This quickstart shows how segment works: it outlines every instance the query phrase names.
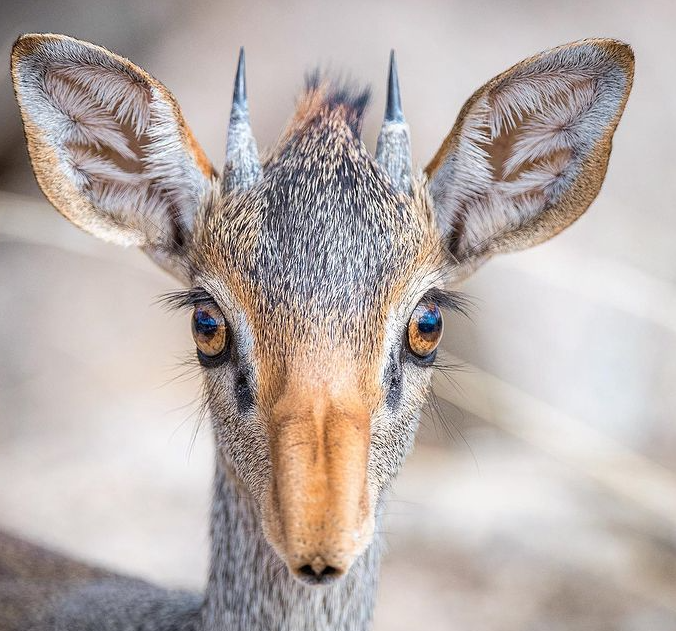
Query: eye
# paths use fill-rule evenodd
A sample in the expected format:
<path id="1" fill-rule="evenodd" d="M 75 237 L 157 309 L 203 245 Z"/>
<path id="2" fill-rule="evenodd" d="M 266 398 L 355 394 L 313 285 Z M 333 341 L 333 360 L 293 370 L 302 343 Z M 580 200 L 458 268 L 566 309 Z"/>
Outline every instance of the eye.
<path id="1" fill-rule="evenodd" d="M 438 346 L 442 337 L 443 329 L 443 318 L 438 306 L 432 303 L 421 303 L 415 310 L 410 319 L 408 327 L 408 341 L 410 349 L 414 355 L 422 359 L 430 358 Z"/>
<path id="2" fill-rule="evenodd" d="M 218 356 L 225 348 L 227 344 L 229 335 L 228 329 L 223 315 L 217 307 L 210 305 L 197 305 L 194 310 L 192 318 L 192 333 L 199 352 L 210 358 Z"/>

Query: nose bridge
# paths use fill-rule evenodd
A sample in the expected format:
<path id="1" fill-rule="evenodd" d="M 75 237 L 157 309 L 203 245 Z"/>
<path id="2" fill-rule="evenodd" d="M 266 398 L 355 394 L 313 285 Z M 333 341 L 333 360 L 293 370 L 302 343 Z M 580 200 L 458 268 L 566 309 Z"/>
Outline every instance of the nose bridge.
<path id="1" fill-rule="evenodd" d="M 316 375 L 292 378 L 272 411 L 271 452 L 273 464 L 273 502 L 279 517 L 287 560 L 292 568 L 312 564 L 318 559 L 339 570 L 346 569 L 370 538 L 369 503 L 366 478 L 370 438 L 370 415 L 355 384 L 348 379 L 330 380 Z"/>

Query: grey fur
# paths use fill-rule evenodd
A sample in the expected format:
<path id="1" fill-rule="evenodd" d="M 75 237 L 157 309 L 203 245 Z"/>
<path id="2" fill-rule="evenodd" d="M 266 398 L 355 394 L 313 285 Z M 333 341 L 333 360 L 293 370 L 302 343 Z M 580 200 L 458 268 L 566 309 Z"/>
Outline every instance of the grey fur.
<path id="1" fill-rule="evenodd" d="M 264 631 L 367 631 L 371 622 L 380 561 L 381 544 L 378 537 L 355 564 L 344 579 L 328 587 L 320 589 L 306 586 L 292 578 L 284 564 L 266 541 L 261 529 L 260 516 L 255 502 L 228 471 L 222 462 L 217 465 L 212 518 L 212 560 L 200 628 L 204 631 Z"/>

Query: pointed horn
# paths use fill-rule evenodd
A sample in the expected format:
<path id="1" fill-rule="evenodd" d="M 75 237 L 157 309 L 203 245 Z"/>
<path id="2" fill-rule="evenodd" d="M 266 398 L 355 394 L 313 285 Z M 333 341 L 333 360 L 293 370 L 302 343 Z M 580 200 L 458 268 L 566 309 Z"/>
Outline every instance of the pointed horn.
<path id="1" fill-rule="evenodd" d="M 387 105 L 386 105 L 384 121 L 378 138 L 376 152 L 376 161 L 389 176 L 396 189 L 401 192 L 409 192 L 411 184 L 411 157 L 409 128 L 404 118 L 401 101 L 395 53 L 392 49 L 390 57 Z"/>
<path id="2" fill-rule="evenodd" d="M 385 122 L 405 122 L 401 104 L 401 100 L 395 51 L 391 50 L 390 55 L 390 59 L 388 79 L 388 94 L 385 115 Z"/>
<path id="3" fill-rule="evenodd" d="M 234 85 L 232 105 L 229 124 L 226 148 L 226 157 L 223 175 L 223 190 L 227 192 L 236 189 L 248 189 L 260 180 L 262 172 L 255 140 L 253 136 L 250 124 L 246 88 L 244 47 L 240 47 L 237 71 Z"/>

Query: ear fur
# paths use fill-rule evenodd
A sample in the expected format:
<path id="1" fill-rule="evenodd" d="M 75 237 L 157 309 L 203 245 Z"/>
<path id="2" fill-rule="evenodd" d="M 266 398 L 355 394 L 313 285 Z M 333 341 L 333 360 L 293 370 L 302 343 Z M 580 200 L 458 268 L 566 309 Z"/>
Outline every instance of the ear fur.
<path id="1" fill-rule="evenodd" d="M 585 211 L 597 195 L 604 179 L 611 150 L 611 140 L 625 106 L 633 82 L 634 58 L 629 45 L 610 39 L 589 39 L 555 48 L 521 62 L 485 84 L 464 105 L 452 130 L 425 171 L 438 219 L 452 257 L 456 260 L 458 278 L 464 277 L 495 253 L 522 249 L 549 239 L 569 225 Z"/>
<path id="2" fill-rule="evenodd" d="M 98 46 L 61 35 L 30 34 L 21 36 L 13 47 L 11 64 L 13 82 L 23 121 L 29 154 L 38 183 L 49 200 L 63 215 L 81 228 L 106 241 L 142 247 L 163 266 L 176 273 L 176 256 L 192 230 L 195 214 L 213 187 L 214 170 L 187 127 L 175 98 L 164 86 L 131 62 Z"/>

